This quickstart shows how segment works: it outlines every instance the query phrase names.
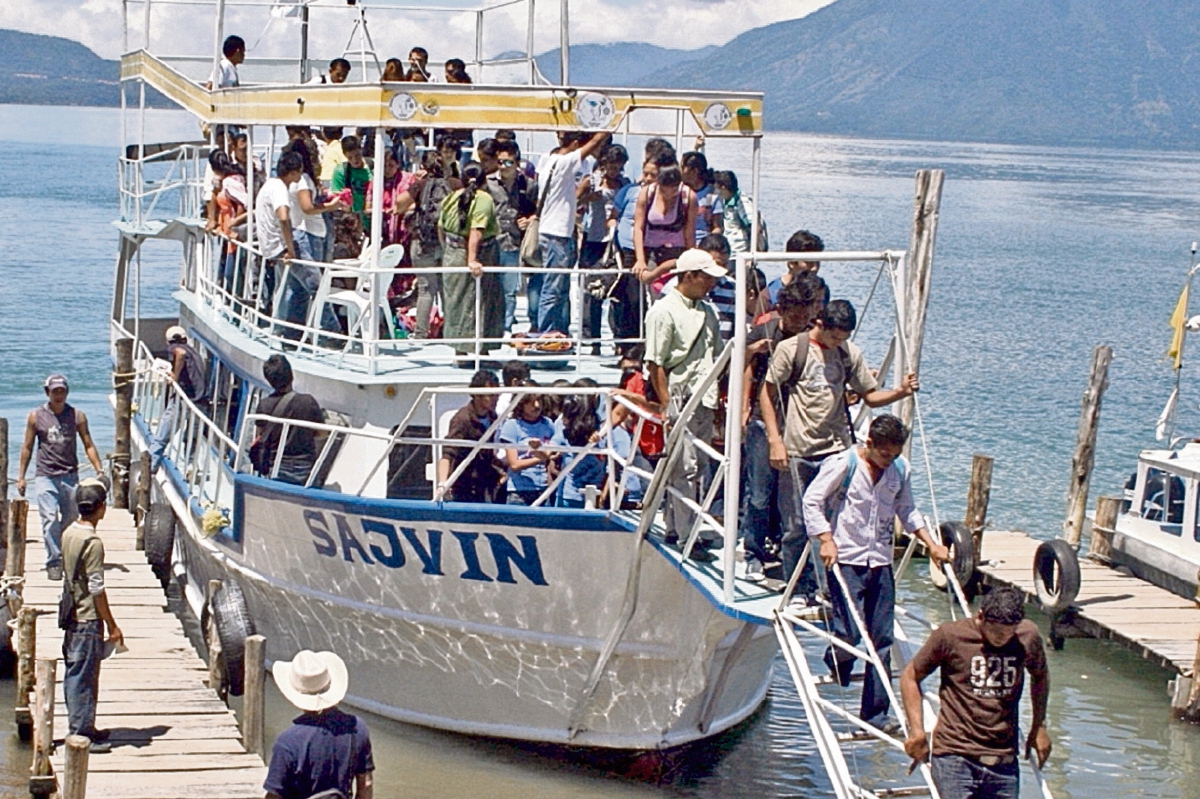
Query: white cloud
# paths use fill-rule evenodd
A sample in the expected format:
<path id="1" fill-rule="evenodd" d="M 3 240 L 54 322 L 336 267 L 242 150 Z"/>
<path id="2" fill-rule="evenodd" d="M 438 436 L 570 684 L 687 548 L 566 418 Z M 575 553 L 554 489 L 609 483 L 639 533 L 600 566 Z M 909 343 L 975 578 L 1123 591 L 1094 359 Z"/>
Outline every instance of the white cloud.
<path id="1" fill-rule="evenodd" d="M 744 31 L 781 20 L 801 17 L 832 0 L 572 0 L 570 8 L 572 42 L 646 41 L 662 46 L 688 49 L 725 42 Z M 119 55 L 122 45 L 121 0 L 6 0 L 0 4 L 0 27 L 77 39 L 106 58 Z M 373 7 L 369 12 L 370 27 L 380 57 L 403 56 L 415 44 L 426 45 L 434 59 L 474 55 L 474 17 L 469 14 L 400 14 Z M 212 10 L 177 5 L 154 9 L 152 43 L 178 53 L 197 55 L 212 52 Z M 353 25 L 353 15 L 340 5 L 313 9 L 312 53 L 322 56 L 340 54 Z M 525 47 L 525 9 L 521 5 L 488 14 L 485 26 L 484 55 Z M 297 22 L 275 20 L 254 55 L 292 55 L 298 50 Z M 267 8 L 231 9 L 225 32 L 238 32 L 252 44 L 259 39 L 268 20 Z M 556 46 L 558 2 L 538 2 L 538 52 Z M 131 21 L 138 30 L 130 36 L 130 47 L 141 47 L 141 3 L 129 3 Z M 477 4 L 453 0 L 459 8 L 471 8 Z"/>

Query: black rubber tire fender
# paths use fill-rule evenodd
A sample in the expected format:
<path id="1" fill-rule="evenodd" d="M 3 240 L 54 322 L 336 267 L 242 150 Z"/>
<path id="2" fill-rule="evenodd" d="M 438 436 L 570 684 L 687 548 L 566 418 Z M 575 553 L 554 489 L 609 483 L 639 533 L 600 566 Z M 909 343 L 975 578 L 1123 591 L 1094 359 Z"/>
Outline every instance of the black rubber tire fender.
<path id="1" fill-rule="evenodd" d="M 1054 539 L 1041 543 L 1035 553 L 1033 565 L 1033 576 L 1038 602 L 1043 611 L 1051 615 L 1059 613 L 1070 607 L 1077 597 L 1081 583 L 1081 573 L 1076 551 L 1063 539 Z"/>
<path id="2" fill-rule="evenodd" d="M 213 596 L 209 612 L 221 645 L 226 684 L 230 695 L 241 696 L 244 692 L 245 681 L 244 660 L 246 638 L 255 634 L 255 627 L 242 590 L 233 578 L 225 578 L 221 588 Z"/>
<path id="3" fill-rule="evenodd" d="M 941 524 L 938 531 L 941 542 L 951 550 L 951 566 L 960 586 L 965 590 L 974 578 L 978 563 L 978 554 L 975 550 L 973 535 L 963 522 L 949 521 Z M 930 565 L 931 579 L 935 586 L 942 590 L 949 590 L 949 582 L 943 572 L 935 567 L 931 558 Z"/>
<path id="4" fill-rule="evenodd" d="M 145 519 L 143 536 L 145 556 L 154 573 L 165 587 L 171 577 L 171 573 L 176 521 L 172 506 L 166 503 L 152 503 Z"/>

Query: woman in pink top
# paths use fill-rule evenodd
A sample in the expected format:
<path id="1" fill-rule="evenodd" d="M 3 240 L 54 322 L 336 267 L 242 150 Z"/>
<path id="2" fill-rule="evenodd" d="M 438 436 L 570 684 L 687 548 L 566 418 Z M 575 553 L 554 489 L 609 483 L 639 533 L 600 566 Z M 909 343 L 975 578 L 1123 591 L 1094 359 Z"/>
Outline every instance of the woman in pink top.
<path id="1" fill-rule="evenodd" d="M 656 182 L 642 189 L 638 197 L 634 222 L 634 247 L 636 259 L 632 272 L 644 283 L 650 283 L 657 297 L 669 278 L 674 262 L 689 245 L 689 234 L 694 231 L 698 207 L 695 192 L 683 184 L 681 171 L 677 165 L 660 168 Z"/>

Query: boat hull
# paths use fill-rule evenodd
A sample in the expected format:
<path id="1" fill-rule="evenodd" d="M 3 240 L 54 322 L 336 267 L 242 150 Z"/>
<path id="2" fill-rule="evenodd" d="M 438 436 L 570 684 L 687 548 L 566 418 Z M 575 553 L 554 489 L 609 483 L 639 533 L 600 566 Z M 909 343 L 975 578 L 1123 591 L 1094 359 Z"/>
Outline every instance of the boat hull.
<path id="1" fill-rule="evenodd" d="M 299 649 L 332 650 L 345 658 L 350 674 L 348 704 L 395 719 L 457 732 L 543 742 L 624 749 L 657 749 L 680 745 L 721 732 L 749 717 L 765 698 L 777 645 L 769 627 L 727 615 L 686 579 L 674 563 L 650 546 L 639 545 L 629 522 L 603 512 L 364 499 L 239 475 L 236 487 L 235 528 L 210 538 L 203 535 L 194 513 L 181 514 L 180 496 L 166 469 L 158 486 L 174 496 L 182 534 L 177 537 L 176 566 L 194 610 L 200 607 L 209 578 L 237 580 L 259 633 L 266 635 L 268 659 L 290 659 Z M 606 638 L 620 625 L 633 559 L 638 560 L 637 606 L 589 701 L 582 699 Z"/>

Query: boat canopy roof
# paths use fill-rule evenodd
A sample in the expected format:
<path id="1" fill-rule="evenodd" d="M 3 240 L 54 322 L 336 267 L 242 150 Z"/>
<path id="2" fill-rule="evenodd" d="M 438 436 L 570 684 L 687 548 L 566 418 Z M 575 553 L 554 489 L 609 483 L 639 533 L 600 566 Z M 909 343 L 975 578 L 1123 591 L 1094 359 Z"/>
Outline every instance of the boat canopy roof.
<path id="1" fill-rule="evenodd" d="M 1180 449 L 1176 450 L 1143 450 L 1140 455 L 1140 460 L 1152 468 L 1158 469 L 1182 476 L 1200 479 L 1200 442 L 1190 442 Z"/>
<path id="2" fill-rule="evenodd" d="M 684 117 L 705 137 L 756 138 L 762 135 L 762 93 L 750 92 L 512 85 L 425 83 L 264 84 L 209 90 L 143 49 L 124 55 L 121 61 L 121 82 L 141 80 L 207 124 L 440 128 L 469 130 L 491 128 L 533 131 L 619 131 L 630 127 L 635 116 L 638 135 L 675 135 Z"/>

